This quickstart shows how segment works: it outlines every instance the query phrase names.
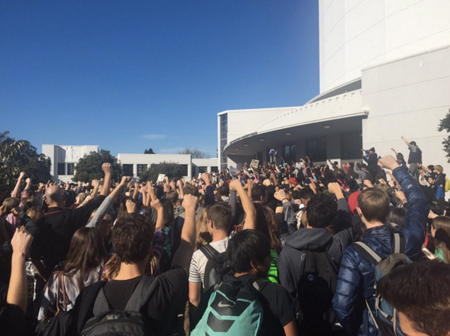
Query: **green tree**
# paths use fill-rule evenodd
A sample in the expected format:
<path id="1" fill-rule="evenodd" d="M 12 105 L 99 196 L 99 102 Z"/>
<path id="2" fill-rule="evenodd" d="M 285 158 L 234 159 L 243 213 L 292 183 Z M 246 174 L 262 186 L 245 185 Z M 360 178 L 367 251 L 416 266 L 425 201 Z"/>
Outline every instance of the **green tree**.
<path id="1" fill-rule="evenodd" d="M 121 166 L 119 165 L 116 157 L 112 156 L 108 150 L 102 150 L 98 153 L 93 151 L 81 158 L 76 165 L 75 170 L 75 174 L 72 180 L 76 182 L 79 181 L 85 182 L 89 182 L 95 179 L 99 179 L 103 177 L 102 164 L 105 163 L 110 163 L 111 167 L 112 179 L 118 181 L 122 172 Z"/>
<path id="2" fill-rule="evenodd" d="M 36 148 L 29 143 L 31 142 L 24 140 L 17 141 L 9 136 L 9 131 L 0 133 L 0 200 L 1 200 L 8 196 L 10 192 L 14 187 L 17 177 L 21 171 L 25 172 L 27 176 L 31 178 L 33 183 L 41 182 L 45 182 L 51 178 L 50 171 L 50 160 L 44 154 L 38 154 Z"/>
<path id="3" fill-rule="evenodd" d="M 148 148 L 150 149 L 145 149 L 144 154 L 155 154 L 152 148 Z"/>
<path id="4" fill-rule="evenodd" d="M 139 176 L 140 182 L 147 181 L 151 181 L 156 182 L 159 174 L 164 174 L 170 178 L 178 177 L 182 177 L 185 173 L 183 167 L 177 163 L 169 162 L 163 162 L 159 164 L 153 164 Z"/>
<path id="5" fill-rule="evenodd" d="M 183 149 L 179 151 L 178 150 L 178 154 L 191 154 L 192 158 L 206 158 L 208 154 L 196 148 L 194 148 L 187 147 Z"/>
<path id="6" fill-rule="evenodd" d="M 450 108 L 448 112 L 446 115 L 443 119 L 441 119 L 439 124 L 438 127 L 438 131 L 441 132 L 445 130 L 448 133 L 450 133 Z M 450 136 L 448 136 L 441 142 L 444 146 L 444 150 L 446 153 L 446 158 L 450 158 Z M 450 159 L 447 161 L 450 162 Z"/>

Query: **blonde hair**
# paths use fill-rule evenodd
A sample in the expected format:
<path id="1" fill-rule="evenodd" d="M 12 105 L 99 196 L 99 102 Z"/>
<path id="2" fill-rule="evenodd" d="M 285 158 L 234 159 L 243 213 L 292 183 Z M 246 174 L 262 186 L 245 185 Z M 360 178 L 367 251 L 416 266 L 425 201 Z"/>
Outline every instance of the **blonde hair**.
<path id="1" fill-rule="evenodd" d="M 27 210 L 27 216 L 31 218 L 31 220 L 35 223 L 39 220 L 44 216 L 43 211 L 40 207 L 36 206 L 33 206 Z"/>
<path id="2" fill-rule="evenodd" d="M 208 208 L 204 208 L 197 220 L 196 225 L 197 238 L 196 239 L 196 244 L 195 248 L 197 249 L 204 245 L 209 244 L 212 240 L 212 238 L 208 230 L 207 224 L 208 222 L 207 216 L 208 214 Z"/>
<path id="3" fill-rule="evenodd" d="M 435 164 L 434 169 L 440 172 L 441 173 L 443 173 L 443 167 L 440 165 L 436 165 Z"/>

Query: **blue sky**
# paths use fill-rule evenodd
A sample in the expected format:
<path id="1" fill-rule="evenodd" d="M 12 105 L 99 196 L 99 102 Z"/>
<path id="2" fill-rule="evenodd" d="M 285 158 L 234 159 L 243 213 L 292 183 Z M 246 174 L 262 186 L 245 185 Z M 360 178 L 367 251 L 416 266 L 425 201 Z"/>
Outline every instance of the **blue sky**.
<path id="1" fill-rule="evenodd" d="M 83 145 L 97 145 L 113 153 L 142 153 L 150 146 L 157 153 L 174 153 L 187 146 L 199 149 L 215 157 L 217 146 L 217 113 L 231 109 L 292 106 L 301 105 L 319 93 L 318 4 L 313 0 L 238 0 L 177 0 L 31 1 L 1 0 L 0 6 L 0 131 L 9 130 L 12 138 L 29 140 L 40 152 L 42 144 Z"/>

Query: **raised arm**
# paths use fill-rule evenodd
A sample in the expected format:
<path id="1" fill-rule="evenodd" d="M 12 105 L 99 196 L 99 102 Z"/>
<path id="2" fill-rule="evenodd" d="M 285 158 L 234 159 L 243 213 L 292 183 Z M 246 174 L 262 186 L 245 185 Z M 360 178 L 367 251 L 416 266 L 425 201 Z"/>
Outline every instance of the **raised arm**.
<path id="1" fill-rule="evenodd" d="M 393 151 L 397 158 L 398 155 L 398 152 L 393 148 L 390 149 Z"/>
<path id="2" fill-rule="evenodd" d="M 403 136 L 401 136 L 401 138 L 405 143 L 407 146 L 410 146 L 410 142 Z"/>
<path id="3" fill-rule="evenodd" d="M 100 195 L 107 196 L 108 196 L 110 190 L 111 174 L 111 164 L 109 163 L 103 163 L 102 167 L 102 171 L 103 169 L 105 175 L 104 178 L 104 183 L 101 190 Z"/>
<path id="4" fill-rule="evenodd" d="M 382 158 L 379 161 L 384 168 L 392 170 L 393 174 L 400 184 L 408 202 L 408 208 L 404 226 L 400 229 L 406 241 L 405 248 L 405 252 L 413 261 L 417 260 L 421 253 L 421 247 L 425 238 L 427 217 L 429 210 L 426 198 L 418 184 L 413 177 L 409 174 L 407 170 L 401 167 L 393 157 L 389 155 Z"/>
<path id="5" fill-rule="evenodd" d="M 21 183 L 24 177 L 25 177 L 25 173 L 23 172 L 21 172 L 16 183 L 15 187 L 12 192 L 11 195 L 11 197 L 15 198 L 19 198 L 20 196 L 20 189 Z"/>
<path id="6" fill-rule="evenodd" d="M 86 226 L 87 227 L 94 227 L 98 226 L 99 223 L 100 225 L 100 219 L 102 219 L 105 214 L 109 209 L 112 204 L 119 193 L 126 185 L 130 179 L 130 177 L 124 176 L 121 181 L 111 193 L 109 196 L 105 198 L 100 206 L 95 213 L 95 214 Z"/>
<path id="7" fill-rule="evenodd" d="M 212 205 L 215 203 L 214 192 L 214 186 L 211 185 L 211 175 L 208 173 L 202 173 L 201 175 L 201 179 L 205 182 L 206 189 L 205 187 L 205 206 Z"/>
<path id="8" fill-rule="evenodd" d="M 151 202 L 151 206 L 157 213 L 157 218 L 155 226 L 155 230 L 159 228 L 163 228 L 164 226 L 164 209 L 162 205 L 161 204 L 159 199 L 155 197 Z"/>
<path id="9" fill-rule="evenodd" d="M 99 181 L 97 179 L 93 179 L 91 183 L 94 188 L 93 189 L 91 193 L 91 197 L 94 198 L 96 198 L 98 193 L 99 185 Z"/>
<path id="10" fill-rule="evenodd" d="M 138 200 L 139 194 L 139 183 L 135 182 L 133 185 L 134 187 L 134 191 L 132 197 L 134 200 Z"/>
<path id="11" fill-rule="evenodd" d="M 25 267 L 26 256 L 33 240 L 33 237 L 25 231 L 21 231 L 17 229 L 11 241 L 12 249 L 13 247 L 11 277 L 7 297 L 7 303 L 20 307 L 24 313 L 26 312 L 27 302 L 27 283 Z"/>
<path id="12" fill-rule="evenodd" d="M 172 263 L 172 266 L 176 265 L 181 266 L 188 274 L 196 237 L 195 218 L 195 211 L 196 203 L 198 198 L 189 194 L 184 197 L 182 205 L 185 210 L 185 221 L 182 229 L 181 236 L 181 242 L 179 247 L 175 253 Z"/>
<path id="13" fill-rule="evenodd" d="M 241 182 L 238 180 L 232 180 L 229 185 L 231 190 L 235 190 L 239 196 L 244 211 L 246 216 L 245 218 L 244 229 L 256 229 L 256 212 L 255 207 L 243 188 Z"/>
<path id="14" fill-rule="evenodd" d="M 250 199 L 252 198 L 252 191 L 254 183 L 254 180 L 250 179 L 248 179 L 247 182 L 247 194 Z"/>

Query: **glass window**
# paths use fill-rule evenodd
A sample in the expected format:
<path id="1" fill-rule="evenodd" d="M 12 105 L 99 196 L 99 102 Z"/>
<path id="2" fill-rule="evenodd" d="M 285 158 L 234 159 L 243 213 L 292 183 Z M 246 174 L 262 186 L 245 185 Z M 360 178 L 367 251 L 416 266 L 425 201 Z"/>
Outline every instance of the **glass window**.
<path id="1" fill-rule="evenodd" d="M 123 172 L 124 176 L 134 176 L 133 173 L 133 164 L 123 164 Z"/>
<path id="2" fill-rule="evenodd" d="M 74 175 L 75 165 L 75 163 L 68 163 L 67 166 L 67 175 Z"/>
<path id="3" fill-rule="evenodd" d="M 188 176 L 188 166 L 187 164 L 183 164 L 181 165 L 180 165 L 182 169 L 182 176 Z"/>
<path id="4" fill-rule="evenodd" d="M 137 164 L 137 175 L 139 176 L 144 172 L 147 170 L 147 165 L 145 164 Z"/>
<path id="5" fill-rule="evenodd" d="M 310 139 L 306 140 L 306 154 L 311 160 L 312 161 L 325 161 L 327 158 L 326 154 L 327 152 L 327 144 L 326 139 L 325 137 L 322 137 L 318 138 Z"/>
<path id="6" fill-rule="evenodd" d="M 58 175 L 66 175 L 65 172 L 65 163 L 58 163 Z"/>

